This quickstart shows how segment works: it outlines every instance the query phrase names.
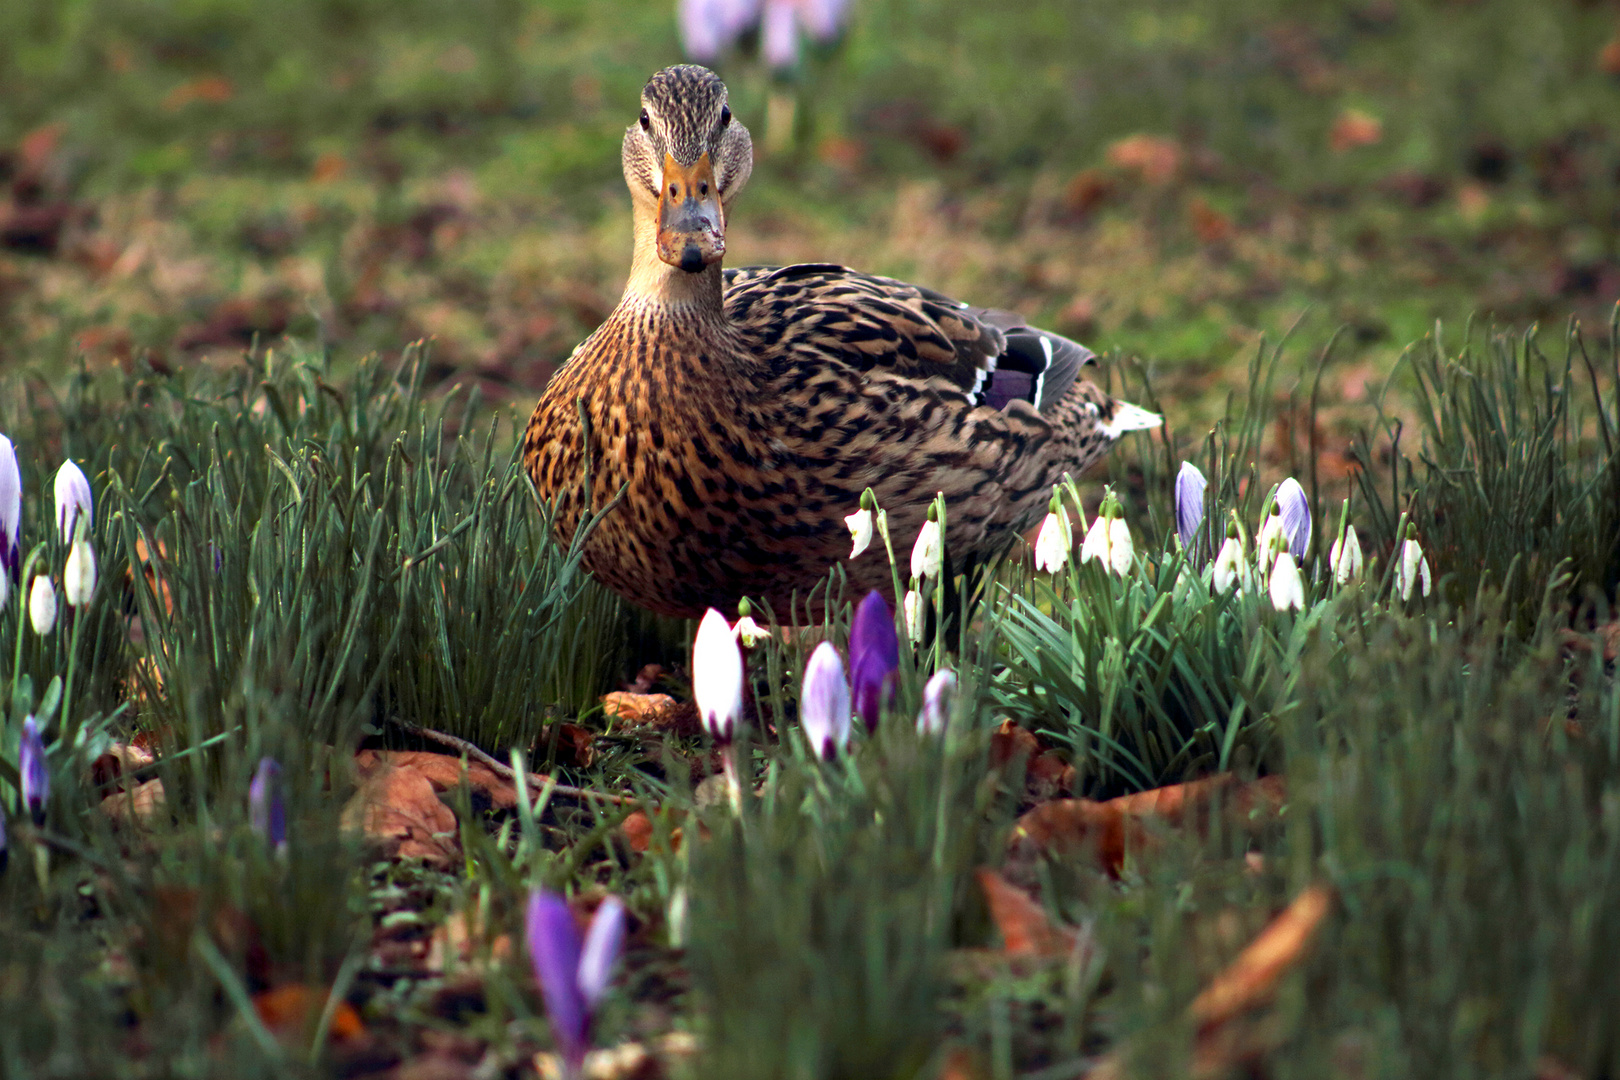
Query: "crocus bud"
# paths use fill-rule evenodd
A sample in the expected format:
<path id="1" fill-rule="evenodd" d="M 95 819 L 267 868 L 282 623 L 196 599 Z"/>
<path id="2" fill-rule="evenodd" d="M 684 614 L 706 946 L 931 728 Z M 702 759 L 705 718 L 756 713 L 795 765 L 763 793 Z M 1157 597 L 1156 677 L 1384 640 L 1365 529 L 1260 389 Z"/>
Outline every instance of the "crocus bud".
<path id="1" fill-rule="evenodd" d="M 722 744 L 730 744 L 743 711 L 743 661 L 729 623 L 718 610 L 710 608 L 701 621 L 693 646 L 693 690 L 702 723 L 716 741 Z"/>
<path id="2" fill-rule="evenodd" d="M 43 825 L 50 792 L 50 776 L 44 744 L 35 718 L 31 715 L 25 718 L 20 738 L 18 768 L 21 778 L 21 794 L 24 807 L 29 811 L 36 825 Z"/>
<path id="3" fill-rule="evenodd" d="M 1304 605 L 1304 593 L 1303 582 L 1291 552 L 1285 551 L 1278 554 L 1270 575 L 1268 586 L 1269 595 L 1275 609 L 1281 611 L 1292 609 L 1301 610 Z"/>
<path id="4" fill-rule="evenodd" d="M 20 573 L 20 534 L 22 483 L 14 446 L 9 438 L 0 434 L 0 571 L 17 581 Z"/>
<path id="5" fill-rule="evenodd" d="M 626 912 L 624 904 L 618 897 L 610 895 L 600 903 L 587 930 L 581 951 L 576 982 L 588 1014 L 592 1013 L 604 995 L 609 984 L 621 949 L 625 930 Z"/>
<path id="6" fill-rule="evenodd" d="M 1216 558 L 1212 572 L 1212 581 L 1217 591 L 1223 593 L 1228 591 L 1236 584 L 1240 583 L 1244 573 L 1244 552 L 1240 534 L 1234 522 L 1228 525 L 1227 536 Z"/>
<path id="7" fill-rule="evenodd" d="M 43 636 L 51 632 L 56 619 L 58 608 L 55 592 L 50 579 L 44 575 L 38 575 L 34 579 L 30 590 L 28 612 L 32 626 L 36 634 Z"/>
<path id="8" fill-rule="evenodd" d="M 1284 480 L 1277 490 L 1276 501 L 1281 509 L 1283 531 L 1287 538 L 1289 550 L 1296 560 L 1304 558 L 1308 549 L 1312 533 L 1312 523 L 1309 502 L 1301 485 L 1291 477 Z"/>
<path id="9" fill-rule="evenodd" d="M 954 703 L 958 687 L 957 675 L 949 669 L 942 669 L 933 675 L 924 687 L 923 704 L 917 720 L 918 733 L 939 736 L 945 732 Z"/>
<path id="10" fill-rule="evenodd" d="M 1061 571 L 1067 563 L 1072 545 L 1072 534 L 1069 519 L 1059 500 L 1054 497 L 1051 510 L 1045 519 L 1037 536 L 1034 553 L 1036 569 L 1055 574 Z"/>
<path id="11" fill-rule="evenodd" d="M 579 987 L 579 977 L 582 942 L 572 913 L 564 897 L 542 889 L 531 893 L 525 921 L 526 939 L 535 977 L 541 992 L 554 1041 L 571 1074 L 577 1076 L 588 1049 L 589 1008 Z"/>
<path id="12" fill-rule="evenodd" d="M 892 613 L 880 593 L 872 590 L 858 605 L 850 631 L 850 673 L 854 710 L 866 724 L 869 732 L 875 732 L 883 709 L 892 697 L 899 664 L 899 644 Z"/>
<path id="13" fill-rule="evenodd" d="M 75 537 L 78 521 L 82 518 L 87 528 L 93 521 L 92 496 L 89 482 L 81 469 L 69 459 L 57 470 L 54 486 L 56 517 L 63 542 L 69 542 Z"/>
<path id="14" fill-rule="evenodd" d="M 1429 566 L 1416 537 L 1415 526 L 1408 524 L 1407 536 L 1401 547 L 1399 560 L 1396 569 L 1394 585 L 1403 602 L 1408 600 L 1415 584 L 1421 584 L 1421 592 L 1426 598 L 1431 592 L 1431 580 Z"/>
<path id="15" fill-rule="evenodd" d="M 63 591 L 66 602 L 73 607 L 81 607 L 89 603 L 94 593 L 97 577 L 94 552 L 89 542 L 79 538 L 71 544 L 63 575 Z"/>
<path id="16" fill-rule="evenodd" d="M 286 843 L 286 818 L 285 799 L 281 777 L 282 767 L 273 758 L 266 756 L 261 759 L 250 784 L 249 795 L 249 826 L 273 848 L 279 848 Z"/>
<path id="17" fill-rule="evenodd" d="M 1191 552 L 1204 516 L 1204 497 L 1207 485 L 1206 479 L 1200 470 L 1190 462 L 1184 460 L 1175 481 L 1174 491 L 1177 534 L 1185 551 Z"/>
<path id="18" fill-rule="evenodd" d="M 874 526 L 873 513 L 875 509 L 875 498 L 869 488 L 862 495 L 860 510 L 844 518 L 852 536 L 852 550 L 849 558 L 854 559 L 863 553 L 869 546 L 873 538 Z"/>
<path id="19" fill-rule="evenodd" d="M 1330 564 L 1337 584 L 1342 587 L 1361 575 L 1364 567 L 1364 557 L 1354 525 L 1348 525 L 1343 535 L 1334 542 L 1330 554 Z"/>
<path id="20" fill-rule="evenodd" d="M 931 504 L 928 518 L 920 530 L 911 555 L 911 574 L 914 579 L 937 578 L 942 570 L 943 552 L 943 542 L 935 508 Z"/>
<path id="21" fill-rule="evenodd" d="M 829 759 L 847 744 L 850 735 L 852 702 L 851 693 L 843 662 L 836 648 L 829 642 L 823 641 L 815 649 L 807 662 L 802 685 L 800 706 L 801 722 L 806 738 L 815 752 Z"/>

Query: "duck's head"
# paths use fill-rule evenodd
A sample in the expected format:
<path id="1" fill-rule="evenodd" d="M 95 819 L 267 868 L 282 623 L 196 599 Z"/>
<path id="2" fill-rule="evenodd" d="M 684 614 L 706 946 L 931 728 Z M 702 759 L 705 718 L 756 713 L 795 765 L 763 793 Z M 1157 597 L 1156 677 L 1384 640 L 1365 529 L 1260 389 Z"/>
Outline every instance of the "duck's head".
<path id="1" fill-rule="evenodd" d="M 677 65 L 656 73 L 643 88 L 639 117 L 626 131 L 622 152 L 623 172 L 639 211 L 656 214 L 656 250 L 659 260 L 689 273 L 697 273 L 720 261 L 724 254 L 725 219 L 730 202 L 745 183 L 752 169 L 752 141 L 746 128 L 730 114 L 725 84 L 712 72 L 698 65 Z"/>

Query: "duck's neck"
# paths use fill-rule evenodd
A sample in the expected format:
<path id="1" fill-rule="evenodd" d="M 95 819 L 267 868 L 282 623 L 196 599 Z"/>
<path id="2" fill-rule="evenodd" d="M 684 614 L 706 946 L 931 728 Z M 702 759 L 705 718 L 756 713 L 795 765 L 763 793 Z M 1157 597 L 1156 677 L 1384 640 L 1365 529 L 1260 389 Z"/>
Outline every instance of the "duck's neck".
<path id="1" fill-rule="evenodd" d="M 688 320 L 709 320 L 724 321 L 722 266 L 717 262 L 696 273 L 689 273 L 664 262 L 657 255 L 657 206 L 645 206 L 638 200 L 634 208 L 634 247 L 631 270 L 620 305 L 651 313 L 666 309 L 670 316 Z"/>

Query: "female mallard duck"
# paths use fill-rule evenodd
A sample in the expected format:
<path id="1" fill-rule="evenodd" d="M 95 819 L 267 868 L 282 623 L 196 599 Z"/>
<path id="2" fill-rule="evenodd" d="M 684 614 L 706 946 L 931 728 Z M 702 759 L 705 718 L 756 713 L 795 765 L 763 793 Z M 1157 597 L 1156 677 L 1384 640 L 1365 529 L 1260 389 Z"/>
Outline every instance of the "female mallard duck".
<path id="1" fill-rule="evenodd" d="M 1053 483 L 1096 462 L 1123 432 L 1159 425 L 1160 417 L 1112 398 L 1076 375 L 1094 354 L 1074 341 L 1028 326 L 1015 314 L 969 307 L 922 288 L 824 263 L 722 271 L 726 219 L 753 166 L 750 135 L 728 108 L 726 86 L 707 68 L 682 65 L 656 73 L 642 92 L 640 118 L 625 131 L 621 160 L 634 207 L 634 252 L 629 279 L 619 305 L 551 380 L 529 421 L 523 447 L 525 466 L 565 543 L 585 512 L 599 513 L 623 493 L 587 539 L 583 559 L 597 578 L 632 601 L 662 614 L 694 616 L 711 606 L 730 611 L 741 596 L 765 599 L 785 618 L 795 590 L 802 599 L 851 548 L 845 521 L 869 486 L 886 509 L 894 541 L 909 548 L 937 491 L 948 501 L 947 549 L 954 560 L 991 557 L 1045 514 Z M 891 589 L 886 554 L 874 548 L 845 566 L 856 589 Z"/>

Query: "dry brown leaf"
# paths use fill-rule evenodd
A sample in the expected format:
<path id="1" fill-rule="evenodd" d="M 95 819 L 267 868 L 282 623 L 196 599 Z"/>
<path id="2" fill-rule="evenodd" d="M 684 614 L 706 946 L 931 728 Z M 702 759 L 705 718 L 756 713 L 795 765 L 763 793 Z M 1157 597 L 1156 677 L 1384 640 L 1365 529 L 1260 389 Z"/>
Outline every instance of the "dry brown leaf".
<path id="1" fill-rule="evenodd" d="M 1137 172 L 1145 182 L 1155 185 L 1163 184 L 1174 178 L 1181 168 L 1184 156 L 1183 147 L 1173 139 L 1143 133 L 1139 133 L 1119 140 L 1109 146 L 1106 152 L 1107 161 L 1116 167 Z"/>
<path id="2" fill-rule="evenodd" d="M 992 767 L 998 768 L 1020 756 L 1028 762 L 1033 761 L 1040 752 L 1040 745 L 1035 735 L 1006 718 L 998 726 L 992 735 L 989 758 Z"/>
<path id="3" fill-rule="evenodd" d="M 1122 867 L 1126 850 L 1141 847 L 1149 841 L 1149 823 L 1158 822 L 1171 828 L 1188 822 L 1202 828 L 1216 793 L 1225 791 L 1224 804 L 1236 820 L 1251 821 L 1254 811 L 1264 811 L 1257 820 L 1270 820 L 1286 800 L 1286 786 L 1281 776 L 1266 777 L 1243 785 L 1231 773 L 1125 796 L 1102 802 L 1083 799 L 1058 800 L 1038 806 L 1021 816 L 1014 834 L 1014 844 L 1032 844 L 1044 850 L 1094 849 L 1099 862 L 1115 874 Z"/>
<path id="4" fill-rule="evenodd" d="M 1380 119 L 1362 110 L 1352 108 L 1343 110 L 1332 124 L 1329 134 L 1329 145 L 1335 153 L 1343 153 L 1355 148 L 1377 144 L 1382 140 L 1383 132 L 1382 123 Z"/>
<path id="5" fill-rule="evenodd" d="M 1074 951 L 1079 937 L 1073 929 L 1052 926 L 1043 908 L 1029 894 L 1010 883 L 992 868 L 980 868 L 975 873 L 988 903 L 991 915 L 1003 939 L 1005 955 L 1016 957 L 1067 957 Z"/>
<path id="6" fill-rule="evenodd" d="M 623 691 L 615 691 L 604 695 L 602 699 L 605 714 L 626 724 L 644 724 L 663 727 L 665 717 L 677 704 L 674 698 L 669 695 L 660 693 L 638 693 Z"/>
<path id="7" fill-rule="evenodd" d="M 1317 884 L 1304 889 L 1192 1002 L 1188 1012 L 1202 1032 L 1271 1001 L 1282 976 L 1300 961 L 1332 906 L 1334 893 L 1327 885 Z"/>
<path id="8" fill-rule="evenodd" d="M 165 806 L 165 794 L 162 779 L 151 779 L 126 791 L 121 789 L 103 799 L 99 804 L 99 808 L 116 826 L 133 825 L 147 825 L 157 815 L 163 811 Z"/>
<path id="9" fill-rule="evenodd" d="M 1211 205 L 1202 196 L 1196 196 L 1188 203 L 1188 218 L 1194 233 L 1202 243 L 1212 245 L 1230 241 L 1236 233 L 1236 229 L 1230 217 Z"/>
<path id="10" fill-rule="evenodd" d="M 156 762 L 155 756 L 147 747 L 131 744 L 114 743 L 90 764 L 91 783 L 103 792 L 103 796 L 124 790 L 131 785 L 125 775 Z"/>
<path id="11" fill-rule="evenodd" d="M 302 1040 L 312 1033 L 312 1029 L 325 1009 L 329 995 L 327 989 L 297 984 L 289 984 L 275 987 L 255 995 L 253 1001 L 255 1011 L 268 1029 L 280 1039 L 287 1041 Z M 335 1006 L 327 1036 L 334 1041 L 343 1041 L 357 1037 L 363 1033 L 363 1026 L 356 1010 L 344 1000 Z"/>
<path id="12" fill-rule="evenodd" d="M 375 774 L 379 769 L 392 768 L 404 769 L 418 773 L 427 779 L 437 791 L 453 791 L 464 779 L 473 790 L 485 794 L 496 809 L 507 810 L 517 806 L 515 785 L 497 774 L 484 763 L 446 754 L 424 751 L 361 750 L 356 756 L 356 765 L 363 777 Z"/>
<path id="13" fill-rule="evenodd" d="M 360 831 L 381 844 L 389 857 L 401 859 L 420 858 L 434 866 L 447 867 L 455 860 L 459 848 L 455 815 L 440 799 L 429 779 L 416 769 L 388 767 L 377 770 L 365 779 L 343 810 L 342 821 L 346 829 Z"/>
<path id="14" fill-rule="evenodd" d="M 200 101 L 215 104 L 227 103 L 234 95 L 234 84 L 227 78 L 216 74 L 197 78 L 177 85 L 163 98 L 162 107 L 167 111 L 177 111 L 194 102 Z"/>
<path id="15" fill-rule="evenodd" d="M 560 722 L 541 734 L 535 745 L 537 752 L 544 752 L 554 746 L 553 759 L 556 763 L 581 768 L 589 768 L 595 757 L 595 734 L 583 726 L 567 722 Z"/>
<path id="16" fill-rule="evenodd" d="M 1599 52 L 1598 61 L 1600 69 L 1605 73 L 1612 76 L 1620 76 L 1620 35 L 1617 35 L 1603 46 Z"/>

